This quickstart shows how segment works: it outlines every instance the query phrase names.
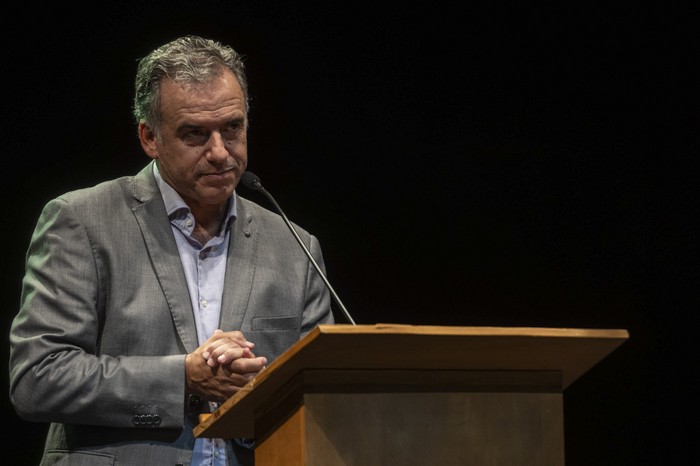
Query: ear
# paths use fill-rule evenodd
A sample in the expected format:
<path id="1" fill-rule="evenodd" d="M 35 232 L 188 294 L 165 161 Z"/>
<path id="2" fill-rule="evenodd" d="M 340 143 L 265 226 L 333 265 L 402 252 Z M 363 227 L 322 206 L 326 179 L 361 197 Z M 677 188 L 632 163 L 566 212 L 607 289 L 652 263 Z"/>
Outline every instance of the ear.
<path id="1" fill-rule="evenodd" d="M 153 159 L 158 159 L 158 151 L 156 141 L 156 136 L 155 132 L 148 126 L 142 122 L 138 126 L 138 135 L 143 149 L 147 155 Z"/>

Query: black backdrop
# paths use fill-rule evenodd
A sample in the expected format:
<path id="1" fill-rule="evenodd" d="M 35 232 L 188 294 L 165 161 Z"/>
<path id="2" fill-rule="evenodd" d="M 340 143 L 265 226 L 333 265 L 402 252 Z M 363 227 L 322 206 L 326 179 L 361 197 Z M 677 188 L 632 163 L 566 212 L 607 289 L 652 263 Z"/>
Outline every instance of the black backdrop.
<path id="1" fill-rule="evenodd" d="M 139 147 L 130 112 L 135 61 L 157 45 L 183 34 L 195 33 L 229 43 L 246 56 L 252 99 L 249 164 L 291 219 L 319 236 L 330 280 L 357 323 L 625 328 L 632 338 L 569 388 L 564 395 L 567 466 L 671 464 L 690 442 L 687 360 L 690 347 L 697 248 L 692 233 L 696 177 L 690 163 L 697 150 L 696 33 L 694 12 L 649 5 L 504 6 L 489 2 L 464 3 L 433 1 L 410 6 L 397 2 L 207 2 L 55 3 L 44 7 L 11 5 L 3 16 L 3 115 L 5 174 L 3 185 L 3 333 L 5 339 L 18 304 L 24 253 L 41 205 L 60 192 L 138 171 L 148 160 Z M 36 465 L 47 426 L 20 421 L 4 396 L 10 439 L 4 442 L 3 465 Z M 260 194 L 245 192 L 247 196 L 266 204 Z"/>

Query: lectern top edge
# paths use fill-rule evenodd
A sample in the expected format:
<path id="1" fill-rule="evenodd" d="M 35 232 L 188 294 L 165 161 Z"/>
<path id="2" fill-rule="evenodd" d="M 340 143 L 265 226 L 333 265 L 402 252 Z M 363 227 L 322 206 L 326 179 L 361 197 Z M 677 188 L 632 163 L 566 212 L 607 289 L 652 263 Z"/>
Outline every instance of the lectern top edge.
<path id="1" fill-rule="evenodd" d="M 629 338 L 628 330 L 622 329 L 563 328 L 539 327 L 506 327 L 484 326 L 449 326 L 417 325 L 393 323 L 378 323 L 374 324 L 351 325 L 347 324 L 321 324 L 311 333 L 332 334 L 363 334 L 367 333 L 388 334 L 452 335 L 475 336 L 508 336 L 561 337 L 620 339 L 625 340 Z"/>

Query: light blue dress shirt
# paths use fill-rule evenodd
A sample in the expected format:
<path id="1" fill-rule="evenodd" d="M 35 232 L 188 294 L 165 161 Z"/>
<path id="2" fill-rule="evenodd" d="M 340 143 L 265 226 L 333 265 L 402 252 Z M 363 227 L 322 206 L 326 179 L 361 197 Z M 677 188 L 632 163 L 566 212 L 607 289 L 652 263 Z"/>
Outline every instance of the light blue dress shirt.
<path id="1" fill-rule="evenodd" d="M 226 216 L 217 235 L 203 245 L 191 236 L 195 225 L 195 220 L 189 208 L 176 191 L 164 181 L 159 172 L 157 164 L 154 164 L 154 174 L 165 203 L 165 207 L 171 223 L 188 286 L 200 345 L 206 341 L 219 326 L 221 305 L 230 232 L 229 225 L 236 217 L 236 195 L 232 196 Z M 228 458 L 233 458 L 230 442 L 221 439 L 196 438 L 191 466 L 228 466 Z M 209 403 L 212 411 L 217 408 L 217 403 Z M 193 428 L 188 425 L 184 428 Z"/>

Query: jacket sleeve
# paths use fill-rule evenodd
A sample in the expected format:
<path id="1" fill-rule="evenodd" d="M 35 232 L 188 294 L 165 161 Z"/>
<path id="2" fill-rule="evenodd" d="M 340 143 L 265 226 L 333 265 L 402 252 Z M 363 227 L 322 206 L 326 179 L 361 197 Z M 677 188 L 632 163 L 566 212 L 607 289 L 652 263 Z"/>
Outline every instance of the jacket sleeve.
<path id="1" fill-rule="evenodd" d="M 106 324 L 105 305 L 116 299 L 117 290 L 105 283 L 106 271 L 95 257 L 100 245 L 95 243 L 84 221 L 85 214 L 64 199 L 50 201 L 41 213 L 28 247 L 19 311 L 10 328 L 10 399 L 19 416 L 25 420 L 41 422 L 57 422 L 120 427 L 181 428 L 184 424 L 184 353 L 163 355 L 139 349 L 128 350 L 128 333 L 117 336 L 123 339 L 126 351 L 121 355 L 102 354 L 100 342 L 104 331 L 120 332 L 118 322 Z"/>
<path id="2" fill-rule="evenodd" d="M 309 333 L 315 327 L 320 324 L 331 324 L 335 323 L 334 317 L 331 311 L 330 298 L 330 293 L 321 277 L 310 261 L 308 262 L 307 284 L 305 296 L 305 305 L 302 317 L 301 334 L 302 337 Z M 315 236 L 309 234 L 309 239 L 310 243 L 309 250 L 317 264 L 323 273 L 326 274 L 325 265 L 321 249 L 319 242 Z"/>

